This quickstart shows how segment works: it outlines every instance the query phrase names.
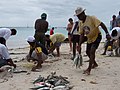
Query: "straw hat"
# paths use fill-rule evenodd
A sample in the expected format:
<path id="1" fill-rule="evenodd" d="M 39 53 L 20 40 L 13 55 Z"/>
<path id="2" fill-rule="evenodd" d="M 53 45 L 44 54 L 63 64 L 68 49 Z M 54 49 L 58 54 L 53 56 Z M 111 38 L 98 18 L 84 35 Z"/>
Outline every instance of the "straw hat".
<path id="1" fill-rule="evenodd" d="M 79 15 L 80 14 L 84 11 L 87 10 L 81 7 L 77 7 L 77 9 L 75 11 L 75 15 Z"/>

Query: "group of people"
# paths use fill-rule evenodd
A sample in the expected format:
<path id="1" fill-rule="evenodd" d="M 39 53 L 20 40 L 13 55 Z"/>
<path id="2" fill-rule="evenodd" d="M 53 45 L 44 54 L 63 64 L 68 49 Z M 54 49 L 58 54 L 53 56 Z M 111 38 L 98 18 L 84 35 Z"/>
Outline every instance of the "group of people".
<path id="1" fill-rule="evenodd" d="M 48 54 L 56 55 L 53 52 L 56 48 L 57 54 L 56 56 L 59 57 L 60 55 L 60 47 L 62 42 L 66 39 L 64 35 L 62 34 L 54 34 L 54 26 L 50 31 L 50 35 L 45 33 L 48 31 L 48 22 L 46 21 L 47 15 L 48 14 L 44 13 L 41 15 L 41 19 L 37 19 L 35 22 L 35 35 L 33 36 L 29 36 L 27 39 L 28 44 L 29 42 L 30 47 L 29 54 L 27 56 L 27 60 L 30 61 L 30 60 L 37 61 L 37 65 L 31 69 L 33 70 L 31 71 L 36 71 L 38 69 L 42 67 L 42 63 L 47 59 Z"/>
<path id="2" fill-rule="evenodd" d="M 116 18 L 116 15 L 114 15 L 112 16 L 112 20 L 110 22 L 110 32 L 111 38 L 108 40 L 106 40 L 104 52 L 103 51 L 102 55 L 106 55 L 106 53 L 109 45 L 111 47 L 110 50 L 111 51 L 110 55 L 114 54 L 113 53 L 113 48 L 117 47 L 116 48 L 116 49 L 120 47 L 120 12 L 119 10 L 119 14 Z"/>
<path id="3" fill-rule="evenodd" d="M 42 63 L 47 59 L 47 55 L 50 53 L 54 54 L 53 53 L 53 52 L 56 48 L 57 52 L 57 55 L 59 58 L 60 54 L 60 48 L 61 42 L 65 40 L 65 36 L 62 34 L 54 34 L 54 33 L 52 30 L 50 35 L 45 35 L 45 34 L 48 30 L 48 22 L 46 21 L 47 15 L 48 14 L 45 13 L 41 14 L 41 19 L 37 19 L 35 22 L 35 27 L 34 25 L 35 31 L 35 32 L 34 36 L 28 36 L 28 38 L 26 39 L 29 45 L 30 45 L 30 49 L 28 55 L 26 56 L 28 61 L 30 62 L 31 60 L 37 62 L 36 66 L 32 68 L 32 71 L 36 71 L 38 69 L 42 67 Z M 15 35 L 16 35 L 17 32 L 16 29 L 2 28 L 1 27 L 0 32 L 0 71 L 4 71 L 3 70 L 1 67 L 7 65 L 14 66 L 12 67 L 16 68 L 16 63 L 15 65 L 11 58 L 9 53 L 8 50 L 6 43 L 6 41 L 10 36 Z M 53 27 L 52 29 L 54 29 Z"/>
<path id="4" fill-rule="evenodd" d="M 86 51 L 86 53 L 89 58 L 89 64 L 88 68 L 84 71 L 84 74 L 90 75 L 91 69 L 92 69 L 98 66 L 97 62 L 95 60 L 95 53 L 101 41 L 102 37 L 102 35 L 99 29 L 100 26 L 104 31 L 105 31 L 107 40 L 110 41 L 112 40 L 110 39 L 115 39 L 113 40 L 119 39 L 119 47 L 120 45 L 120 31 L 119 26 L 120 28 L 120 22 L 118 18 L 118 20 L 116 23 L 114 20 L 115 20 L 115 16 L 113 16 L 113 20 L 113 22 L 111 22 L 112 28 L 112 33 L 109 33 L 104 23 L 94 16 L 86 15 L 85 10 L 87 10 L 81 7 L 78 7 L 75 11 L 75 16 L 74 20 L 71 18 L 69 19 L 69 23 L 67 27 L 68 32 L 68 36 L 70 47 L 70 51 L 73 51 L 73 57 L 70 59 L 74 59 L 76 54 L 76 47 L 79 54 L 81 54 L 82 44 L 85 42 L 87 42 Z M 50 35 L 46 34 L 46 33 L 48 30 L 49 23 L 46 21 L 47 17 L 47 15 L 48 14 L 44 13 L 42 15 L 41 13 L 41 18 L 36 20 L 34 28 L 35 28 L 35 32 L 34 36 L 28 36 L 27 41 L 30 46 L 30 48 L 29 52 L 27 56 L 27 60 L 30 62 L 32 60 L 37 62 L 36 66 L 32 68 L 32 71 L 36 71 L 36 70 L 41 68 L 42 67 L 42 63 L 47 59 L 48 54 L 54 54 L 53 52 L 56 48 L 57 54 L 56 56 L 60 57 L 60 47 L 62 42 L 66 39 L 64 35 L 62 34 L 58 34 L 53 32 L 54 28 L 52 28 Z M 14 29 L 9 29 L 5 28 L 4 31 L 0 30 L 0 67 L 1 67 L 5 65 L 10 65 L 16 68 L 16 66 L 13 62 L 9 55 L 6 44 L 6 40 L 8 39 L 10 35 L 16 35 L 16 30 Z M 120 15 L 119 16 L 117 17 L 120 18 Z M 72 47 L 72 43 L 73 41 L 73 45 Z M 119 11 L 119 15 L 120 13 Z"/>
<path id="5" fill-rule="evenodd" d="M 88 68 L 84 71 L 84 74 L 90 75 L 91 69 L 96 68 L 94 67 L 98 67 L 98 65 L 96 61 L 95 60 L 95 54 L 96 50 L 98 47 L 101 41 L 102 37 L 102 35 L 99 28 L 100 27 L 105 31 L 106 35 L 107 41 L 111 41 L 111 38 L 114 42 L 115 41 L 117 40 L 119 45 L 117 46 L 120 47 L 120 25 L 119 27 L 120 23 L 120 13 L 119 11 L 119 15 L 116 20 L 116 22 L 113 18 L 113 21 L 109 24 L 113 25 L 110 27 L 112 27 L 112 31 L 110 33 L 109 31 L 104 23 L 94 16 L 86 15 L 85 10 L 87 10 L 81 7 L 78 7 L 75 11 L 75 19 L 77 16 L 78 20 L 74 20 L 74 22 L 72 18 L 69 19 L 69 23 L 67 27 L 68 33 L 69 42 L 70 46 L 70 50 L 74 51 L 73 52 L 73 57 L 71 59 L 73 60 L 75 58 L 76 52 L 76 43 L 78 43 L 78 49 L 77 49 L 80 55 L 81 53 L 81 48 L 82 50 L 81 45 L 86 41 L 87 41 L 86 52 L 86 53 L 89 58 L 89 64 Z M 105 48 L 105 52 L 101 55 L 104 55 L 105 54 L 107 49 L 106 48 L 108 45 Z M 73 43 L 73 48 L 72 45 L 72 41 Z M 115 18 L 115 16 L 112 17 Z"/>

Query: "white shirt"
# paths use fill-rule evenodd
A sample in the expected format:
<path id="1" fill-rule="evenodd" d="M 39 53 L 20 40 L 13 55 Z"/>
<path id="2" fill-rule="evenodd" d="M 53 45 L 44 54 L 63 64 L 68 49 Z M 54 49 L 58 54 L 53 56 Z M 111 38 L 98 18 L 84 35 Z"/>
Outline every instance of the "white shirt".
<path id="1" fill-rule="evenodd" d="M 3 37 L 6 41 L 11 35 L 11 30 L 8 28 L 0 28 L 0 37 Z"/>
<path id="2" fill-rule="evenodd" d="M 5 59 L 10 59 L 10 56 L 6 47 L 6 46 L 0 43 L 0 58 Z"/>
<path id="3" fill-rule="evenodd" d="M 118 33 L 117 36 L 113 37 L 112 35 L 111 38 L 116 40 L 117 39 L 120 37 L 120 27 L 115 27 L 111 30 L 110 35 L 111 35 L 113 30 L 117 30 Z"/>
<path id="4" fill-rule="evenodd" d="M 78 23 L 79 21 L 78 19 L 77 16 L 74 16 L 74 23 L 72 28 L 71 33 L 73 32 L 73 35 L 78 35 L 79 34 L 77 30 L 77 28 L 73 31 L 73 30 L 77 21 Z"/>

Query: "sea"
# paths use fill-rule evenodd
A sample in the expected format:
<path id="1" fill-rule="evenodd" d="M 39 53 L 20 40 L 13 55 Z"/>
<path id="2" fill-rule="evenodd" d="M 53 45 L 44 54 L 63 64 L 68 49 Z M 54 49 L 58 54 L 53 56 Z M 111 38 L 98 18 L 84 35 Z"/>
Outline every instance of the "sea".
<path id="1" fill-rule="evenodd" d="M 28 36 L 34 36 L 35 30 L 33 27 L 13 27 L 17 30 L 17 34 L 10 37 L 7 41 L 7 45 L 8 49 L 23 48 L 29 46 L 29 45 L 26 40 Z M 65 27 L 55 27 L 54 32 L 55 33 L 61 33 L 65 35 L 67 39 L 67 31 Z M 102 36 L 103 40 L 102 38 L 103 41 L 105 37 L 105 34 L 103 30 L 101 30 L 102 34 L 103 38 Z M 46 34 L 49 34 L 49 32 L 50 34 L 49 29 Z"/>
<path id="2" fill-rule="evenodd" d="M 34 27 L 13 27 L 12 28 L 16 28 L 15 29 L 17 30 L 17 34 L 10 37 L 7 41 L 7 47 L 10 49 L 19 48 L 23 48 L 29 46 L 29 45 L 26 40 L 28 36 L 34 36 L 35 31 Z M 67 31 L 65 27 L 55 27 L 54 32 L 55 33 L 61 33 L 65 35 L 67 38 Z M 49 29 L 46 34 L 49 34 L 50 33 Z M 10 26 L 7 28 L 11 28 Z"/>

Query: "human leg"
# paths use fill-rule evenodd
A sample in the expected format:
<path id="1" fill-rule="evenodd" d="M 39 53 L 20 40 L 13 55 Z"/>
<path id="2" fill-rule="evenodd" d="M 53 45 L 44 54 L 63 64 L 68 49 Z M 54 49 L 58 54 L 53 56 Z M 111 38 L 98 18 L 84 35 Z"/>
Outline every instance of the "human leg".
<path id="1" fill-rule="evenodd" d="M 57 57 L 60 57 L 60 47 L 56 47 L 57 55 Z"/>
<path id="2" fill-rule="evenodd" d="M 108 46 L 109 41 L 108 40 L 104 43 L 106 43 L 105 46 L 104 52 L 100 55 L 106 55 L 106 53 Z"/>
<path id="3" fill-rule="evenodd" d="M 7 65 L 7 63 L 6 59 L 0 59 L 0 68 L 3 66 Z"/>
<path id="4" fill-rule="evenodd" d="M 92 67 L 94 64 L 95 62 L 97 64 L 95 60 L 95 54 L 96 48 L 95 48 L 91 46 L 91 50 L 90 48 L 88 52 L 87 53 L 87 54 L 89 57 L 89 64 L 88 68 L 84 71 L 84 74 L 90 75 L 90 70 L 91 72 Z"/>
<path id="5" fill-rule="evenodd" d="M 68 35 L 69 44 L 70 48 L 70 51 L 72 51 L 72 46 L 71 35 Z"/>
<path id="6" fill-rule="evenodd" d="M 73 41 L 73 60 L 76 54 L 76 42 Z"/>
<path id="7" fill-rule="evenodd" d="M 89 51 L 88 54 L 89 59 L 90 59 L 88 68 L 87 69 L 85 72 L 85 74 L 91 75 L 90 74 L 91 69 L 97 67 L 98 65 L 95 60 L 95 54 L 96 50 L 98 47 L 102 38 L 103 37 L 99 34 L 96 40 L 95 41 L 95 42 L 88 44 L 87 45 L 87 51 Z"/>
<path id="8" fill-rule="evenodd" d="M 35 61 L 37 61 L 37 65 L 33 67 L 31 71 L 36 71 L 34 70 L 38 69 L 42 68 L 42 62 L 43 64 L 42 55 L 42 51 L 39 55 L 39 57 L 35 51 L 34 50 L 31 56 L 34 60 Z"/>
<path id="9" fill-rule="evenodd" d="M 7 59 L 7 65 L 14 66 L 12 67 L 16 68 L 16 64 L 13 63 L 12 59 Z"/>
<path id="10" fill-rule="evenodd" d="M 57 42 L 56 44 L 55 42 L 55 46 L 57 53 L 57 57 L 61 56 L 60 55 L 60 50 L 61 42 Z"/>
<path id="11" fill-rule="evenodd" d="M 34 36 L 36 41 L 41 43 L 41 44 L 45 46 L 45 34 L 43 33 L 36 32 Z"/>

